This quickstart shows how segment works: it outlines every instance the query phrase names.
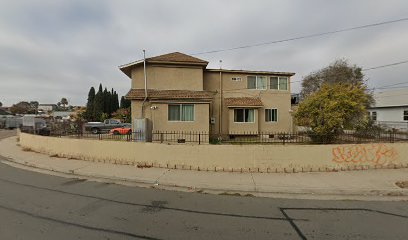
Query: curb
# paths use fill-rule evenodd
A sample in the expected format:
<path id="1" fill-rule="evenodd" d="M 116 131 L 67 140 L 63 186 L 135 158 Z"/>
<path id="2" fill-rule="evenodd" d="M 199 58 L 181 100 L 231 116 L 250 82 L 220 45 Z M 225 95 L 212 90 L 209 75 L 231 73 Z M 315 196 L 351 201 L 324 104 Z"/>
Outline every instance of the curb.
<path id="1" fill-rule="evenodd" d="M 223 189 L 205 188 L 198 188 L 186 186 L 181 186 L 173 184 L 162 184 L 154 181 L 132 180 L 124 178 L 100 176 L 101 175 L 88 175 L 75 173 L 75 170 L 66 171 L 62 171 L 51 168 L 41 167 L 31 163 L 17 161 L 12 158 L 0 155 L 0 162 L 16 168 L 67 178 L 80 178 L 92 181 L 112 183 L 122 185 L 134 187 L 155 188 L 153 189 L 195 193 L 208 194 L 214 194 L 231 196 L 254 197 L 280 198 L 299 199 L 330 200 L 347 200 L 370 201 L 408 201 L 408 195 L 396 190 L 392 191 L 373 191 L 361 193 L 341 191 L 341 194 L 337 193 L 340 191 L 332 191 L 336 193 L 322 193 L 317 189 L 308 192 L 296 191 L 287 192 L 283 191 L 275 191 L 267 192 Z"/>

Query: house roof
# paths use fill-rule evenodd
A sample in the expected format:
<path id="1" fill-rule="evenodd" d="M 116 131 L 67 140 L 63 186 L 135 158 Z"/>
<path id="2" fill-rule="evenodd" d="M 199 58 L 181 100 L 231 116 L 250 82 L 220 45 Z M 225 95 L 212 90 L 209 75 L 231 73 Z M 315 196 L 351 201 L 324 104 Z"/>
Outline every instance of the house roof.
<path id="1" fill-rule="evenodd" d="M 379 92 L 375 92 L 373 95 L 375 102 L 374 106 L 371 108 L 375 108 L 396 107 L 404 107 L 408 106 L 408 89 L 399 89 L 397 90 L 392 90 Z"/>
<path id="2" fill-rule="evenodd" d="M 211 100 L 213 97 L 213 93 L 208 91 L 203 91 L 181 90 L 164 90 L 148 89 L 148 99 L 151 100 Z M 144 89 L 132 89 L 126 94 L 125 98 L 129 100 L 143 100 L 145 96 L 145 92 Z"/>
<path id="3" fill-rule="evenodd" d="M 153 57 L 147 58 L 146 59 L 146 63 L 160 63 L 171 64 L 192 65 L 207 66 L 208 62 L 204 60 L 179 52 L 172 52 L 174 53 L 170 53 Z M 131 77 L 131 71 L 134 66 L 138 65 L 143 64 L 143 60 L 144 59 L 140 60 L 123 65 L 119 66 L 119 69 L 129 77 Z"/>
<path id="4" fill-rule="evenodd" d="M 170 62 L 189 63 L 194 63 L 203 64 L 207 65 L 209 63 L 206 61 L 183 53 L 177 52 L 172 52 L 174 53 L 170 53 L 153 57 L 148 58 L 147 60 L 151 62 Z"/>
<path id="5" fill-rule="evenodd" d="M 292 72 L 284 72 L 268 71 L 264 71 L 246 70 L 237 70 L 219 69 L 205 69 L 206 72 L 218 72 L 227 73 L 246 74 L 250 74 L 265 75 L 269 75 L 288 76 L 293 76 L 296 74 Z"/>
<path id="6" fill-rule="evenodd" d="M 236 97 L 232 98 L 225 98 L 225 103 L 227 107 L 262 107 L 263 105 L 262 100 L 261 102 L 260 98 L 252 97 Z"/>

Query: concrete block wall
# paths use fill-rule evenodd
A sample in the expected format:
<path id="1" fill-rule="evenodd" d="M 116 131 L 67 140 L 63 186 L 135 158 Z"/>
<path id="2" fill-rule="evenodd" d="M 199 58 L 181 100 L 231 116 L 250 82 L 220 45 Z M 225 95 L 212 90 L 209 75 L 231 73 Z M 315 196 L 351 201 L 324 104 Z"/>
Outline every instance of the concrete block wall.
<path id="1" fill-rule="evenodd" d="M 408 143 L 380 143 L 352 145 L 348 144 L 340 145 L 208 145 L 172 145 L 156 143 L 146 143 L 124 142 L 82 139 L 47 137 L 20 133 L 20 146 L 38 152 L 56 156 L 92 161 L 118 164 L 133 165 L 141 167 L 154 167 L 206 171 L 251 172 L 282 172 L 293 173 L 300 172 L 333 171 L 362 170 L 380 168 L 397 168 L 408 167 Z"/>

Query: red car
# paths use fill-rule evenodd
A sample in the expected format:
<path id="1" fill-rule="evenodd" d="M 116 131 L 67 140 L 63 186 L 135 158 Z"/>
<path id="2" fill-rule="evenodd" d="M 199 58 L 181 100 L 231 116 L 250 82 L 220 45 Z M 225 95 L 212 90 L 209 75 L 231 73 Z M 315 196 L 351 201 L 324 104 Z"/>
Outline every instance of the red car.
<path id="1" fill-rule="evenodd" d="M 117 135 L 131 135 L 132 133 L 132 129 L 129 127 L 120 127 L 118 128 L 114 128 L 109 131 L 110 134 Z"/>

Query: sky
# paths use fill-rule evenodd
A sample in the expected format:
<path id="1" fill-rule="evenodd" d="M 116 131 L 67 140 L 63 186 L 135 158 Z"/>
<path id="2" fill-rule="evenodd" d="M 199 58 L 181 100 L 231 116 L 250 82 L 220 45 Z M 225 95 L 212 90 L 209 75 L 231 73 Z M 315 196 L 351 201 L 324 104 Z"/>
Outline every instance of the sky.
<path id="1" fill-rule="evenodd" d="M 125 95 L 130 88 L 130 79 L 119 70 L 118 66 L 143 58 L 142 49 L 146 50 L 147 57 L 178 51 L 188 54 L 248 45 L 399 19 L 408 17 L 408 0 L 346 0 L 338 1 L 316 0 L 208 0 L 204 1 L 188 0 L 68 0 L 0 0 L 0 100 L 6 107 L 21 101 L 38 101 L 42 103 L 57 103 L 63 96 L 73 105 L 85 105 L 90 86 L 96 87 L 101 83 L 109 89 L 113 88 L 121 95 Z M 308 74 L 329 65 L 337 59 L 343 58 L 363 68 L 368 68 L 408 60 L 408 20 L 392 24 L 289 42 L 195 56 L 210 62 L 208 68 L 219 68 L 220 59 L 224 69 L 236 69 L 295 72 L 291 92 L 300 92 L 300 80 Z M 395 83 L 407 82 L 408 64 L 395 66 L 365 72 L 369 87 L 378 87 Z M 408 86 L 403 84 L 397 87 Z"/>

